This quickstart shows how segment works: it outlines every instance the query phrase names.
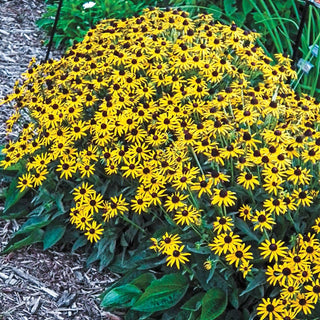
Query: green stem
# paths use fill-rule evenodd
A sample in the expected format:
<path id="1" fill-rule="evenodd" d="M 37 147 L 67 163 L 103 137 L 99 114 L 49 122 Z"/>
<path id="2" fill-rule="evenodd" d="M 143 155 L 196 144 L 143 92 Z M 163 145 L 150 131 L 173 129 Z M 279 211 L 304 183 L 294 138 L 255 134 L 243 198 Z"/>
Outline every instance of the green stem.
<path id="1" fill-rule="evenodd" d="M 189 275 L 193 276 L 194 274 L 190 268 L 185 264 L 183 264 L 183 267 L 185 270 L 186 271 L 190 274 Z"/>
<path id="2" fill-rule="evenodd" d="M 189 186 L 188 185 L 188 189 L 191 200 L 192 200 L 191 203 L 192 204 L 196 207 L 197 211 L 199 208 L 199 204 L 197 200 L 195 198 Z"/>
<path id="3" fill-rule="evenodd" d="M 234 158 L 230 157 L 230 161 L 231 175 L 231 184 L 234 185 L 234 164 L 233 159 Z"/>
<path id="4" fill-rule="evenodd" d="M 248 191 L 254 205 L 255 203 L 256 205 L 256 201 L 255 201 L 253 193 L 251 188 L 249 187 Z"/>
<path id="5" fill-rule="evenodd" d="M 284 18 L 281 17 L 278 10 L 274 4 L 275 3 L 271 0 L 269 0 L 269 2 L 270 6 L 271 6 L 280 22 L 281 27 L 285 37 L 288 44 L 288 48 L 290 48 L 292 52 L 292 50 L 290 41 L 290 37 L 288 33 L 287 29 L 284 25 L 283 22 Z"/>
<path id="6" fill-rule="evenodd" d="M 147 232 L 142 228 L 138 225 L 132 221 L 126 216 L 124 215 L 119 216 L 125 221 L 129 223 L 130 224 L 135 227 L 143 233 L 146 234 Z"/>
<path id="7" fill-rule="evenodd" d="M 195 153 L 193 148 L 192 147 L 188 147 L 190 148 L 194 158 L 203 176 L 204 174 L 204 173 L 202 169 L 201 165 L 198 159 L 196 154 Z"/>
<path id="8" fill-rule="evenodd" d="M 278 52 L 283 52 L 282 47 L 280 39 L 279 40 L 279 35 L 276 32 L 276 35 L 272 31 L 276 29 L 276 25 L 275 27 L 274 23 L 268 24 L 270 23 L 266 23 L 264 24 L 268 31 L 275 45 Z M 255 0 L 250 0 L 250 2 L 255 9 L 261 16 L 262 17 L 264 17 L 264 14 L 257 5 Z M 267 7 L 265 8 L 268 15 L 268 16 L 272 16 L 271 15 Z M 277 35 L 278 35 L 278 37 L 276 36 Z"/>
<path id="9" fill-rule="evenodd" d="M 288 214 L 287 212 L 286 216 L 290 222 L 291 222 L 294 227 L 296 232 L 299 233 L 300 233 L 300 231 L 298 227 L 296 225 L 295 221 L 294 221 L 290 211 L 288 211 Z"/>

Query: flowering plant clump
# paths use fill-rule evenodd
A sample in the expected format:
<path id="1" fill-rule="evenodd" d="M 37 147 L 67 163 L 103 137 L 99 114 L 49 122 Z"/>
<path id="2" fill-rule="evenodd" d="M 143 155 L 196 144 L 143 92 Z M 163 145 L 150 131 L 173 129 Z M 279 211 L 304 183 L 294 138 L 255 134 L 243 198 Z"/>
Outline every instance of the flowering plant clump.
<path id="1" fill-rule="evenodd" d="M 161 11 L 150 7 L 142 16 L 123 20 L 105 20 L 89 31 L 82 43 L 74 45 L 61 60 L 37 64 L 32 61 L 22 83 L 17 83 L 12 94 L 0 103 L 13 103 L 16 113 L 7 121 L 8 131 L 19 130 L 19 137 L 4 147 L 1 166 L 8 169 L 18 166 L 20 174 L 17 185 L 20 191 L 5 209 L 9 217 L 16 202 L 27 196 L 30 189 L 38 189 L 32 193 L 34 209 L 19 234 L 30 234 L 23 245 L 42 240 L 47 248 L 63 237 L 75 241 L 73 251 L 85 244 L 84 237 L 94 245 L 89 261 L 100 260 L 102 266 L 127 275 L 104 293 L 102 305 L 109 308 L 127 308 L 128 319 L 155 319 L 164 316 L 182 319 L 252 319 L 256 315 L 262 319 L 306 319 L 317 314 L 317 305 L 320 294 L 319 193 L 320 140 L 319 123 L 319 103 L 307 95 L 297 95 L 286 82 L 296 76 L 288 56 L 276 54 L 277 63 L 273 63 L 255 43 L 259 34 L 213 21 L 211 15 L 201 15 L 192 21 L 182 10 Z M 67 220 L 71 223 L 70 233 L 65 233 Z M 5 252 L 18 247 L 13 241 Z M 21 120 L 23 114 L 28 116 L 29 121 Z"/>

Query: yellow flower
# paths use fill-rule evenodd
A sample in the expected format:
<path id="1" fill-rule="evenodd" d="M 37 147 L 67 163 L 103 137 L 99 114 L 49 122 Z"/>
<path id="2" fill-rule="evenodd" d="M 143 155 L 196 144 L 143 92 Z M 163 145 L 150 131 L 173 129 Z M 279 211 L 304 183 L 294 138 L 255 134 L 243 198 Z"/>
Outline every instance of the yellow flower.
<path id="1" fill-rule="evenodd" d="M 258 305 L 257 309 L 257 313 L 260 317 L 261 320 L 268 318 L 270 320 L 274 318 L 276 319 L 280 318 L 280 314 L 285 309 L 280 300 L 267 298 L 268 299 L 262 298 L 262 302 Z"/>
<path id="2" fill-rule="evenodd" d="M 250 173 L 243 172 L 238 176 L 237 181 L 240 185 L 242 185 L 245 189 L 249 189 L 249 188 L 253 190 L 255 187 L 255 185 L 259 185 L 259 180 L 258 182 L 257 176 L 255 176 Z"/>
<path id="3" fill-rule="evenodd" d="M 23 192 L 28 186 L 29 188 L 33 187 L 33 185 L 34 177 L 29 173 L 25 174 L 23 174 L 20 178 L 19 176 L 19 181 L 17 185 L 17 186 L 20 190 L 20 192 Z"/>
<path id="4" fill-rule="evenodd" d="M 237 200 L 237 197 L 235 196 L 235 192 L 223 189 L 214 189 L 214 194 L 211 203 L 212 205 L 216 205 L 221 206 L 223 205 L 227 207 L 229 206 L 233 206 L 235 204 L 235 200 Z"/>
<path id="5" fill-rule="evenodd" d="M 181 246 L 170 250 L 166 252 L 167 256 L 167 266 L 173 267 L 172 266 L 175 264 L 178 269 L 180 269 L 180 264 L 184 264 L 190 260 L 186 257 L 189 255 L 191 255 L 190 253 L 182 252 L 185 246 L 183 245 Z"/>
<path id="6" fill-rule="evenodd" d="M 98 224 L 98 226 L 96 221 L 92 221 L 92 223 L 89 222 L 86 227 L 86 231 L 85 236 L 87 236 L 87 238 L 92 244 L 92 242 L 96 242 L 99 241 L 104 230 L 101 226 L 101 224 Z"/>
<path id="7" fill-rule="evenodd" d="M 261 254 L 263 258 L 265 258 L 269 257 L 269 262 L 273 261 L 274 259 L 276 263 L 280 257 L 285 257 L 287 252 L 288 248 L 284 246 L 284 242 L 280 240 L 276 242 L 274 238 L 271 238 L 271 241 L 267 240 L 269 239 L 264 240 L 258 248 L 262 251 Z"/>

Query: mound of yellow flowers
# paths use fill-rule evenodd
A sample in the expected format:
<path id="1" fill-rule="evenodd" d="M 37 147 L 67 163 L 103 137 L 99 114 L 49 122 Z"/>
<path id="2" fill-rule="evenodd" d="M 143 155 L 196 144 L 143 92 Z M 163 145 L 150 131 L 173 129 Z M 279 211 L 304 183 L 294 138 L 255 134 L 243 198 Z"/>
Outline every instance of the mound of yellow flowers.
<path id="1" fill-rule="evenodd" d="M 234 23 L 228 26 L 212 20 L 211 15 L 201 15 L 196 19 L 190 19 L 187 13 L 180 10 L 161 11 L 150 7 L 142 16 L 120 20 L 104 20 L 89 32 L 81 43 L 75 44 L 61 60 L 37 64 L 32 60 L 22 82 L 16 84 L 13 92 L 0 103 L 12 103 L 16 113 L 7 121 L 8 131 L 19 130 L 19 139 L 8 143 L 2 151 L 5 155 L 0 166 L 7 168 L 20 161 L 26 170 L 19 179 L 18 187 L 21 191 L 42 186 L 51 175 L 65 182 L 74 198 L 70 213 L 70 222 L 85 234 L 89 242 L 98 242 L 113 219 L 120 219 L 132 224 L 131 217 L 141 214 L 155 225 L 160 223 L 168 229 L 160 235 L 146 234 L 151 241 L 149 247 L 159 255 L 165 255 L 167 266 L 187 269 L 190 274 L 200 263 L 189 261 L 197 248 L 208 249 L 203 269 L 205 273 L 216 268 L 236 278 L 242 273 L 239 284 L 246 280 L 253 287 L 277 287 L 271 298 L 262 292 L 262 301 L 242 301 L 243 306 L 254 305 L 261 319 L 296 319 L 312 312 L 320 296 L 320 248 L 318 236 L 320 229 L 318 202 L 320 154 L 319 103 L 309 96 L 296 94 L 288 84 L 296 75 L 287 56 L 279 53 L 275 64 L 255 42 L 259 34 L 238 28 Z M 117 195 L 109 196 L 102 187 L 111 176 L 116 176 L 119 187 Z M 266 279 L 255 286 L 256 275 L 262 269 Z M 194 249 L 188 242 L 190 233 L 196 241 Z M 137 225 L 138 232 L 148 232 Z"/>

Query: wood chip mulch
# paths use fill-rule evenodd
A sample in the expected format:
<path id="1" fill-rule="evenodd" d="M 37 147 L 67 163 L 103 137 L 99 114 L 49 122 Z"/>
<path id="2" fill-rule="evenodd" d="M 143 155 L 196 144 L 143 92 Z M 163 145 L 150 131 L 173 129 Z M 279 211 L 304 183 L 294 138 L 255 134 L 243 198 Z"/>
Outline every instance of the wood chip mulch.
<path id="1" fill-rule="evenodd" d="M 36 57 L 37 61 L 42 61 L 45 57 L 46 53 L 46 49 L 42 44 L 45 35 L 41 33 L 35 24 L 35 21 L 40 18 L 45 9 L 44 0 L 0 0 L 0 100 L 10 93 L 16 80 L 20 77 L 21 73 L 25 72 L 32 57 Z M 13 112 L 13 110 L 3 105 L 0 109 L 0 144 L 6 142 L 5 131 L 5 122 Z M 53 59 L 61 56 L 61 51 L 55 49 L 52 54 Z"/>
<path id="2" fill-rule="evenodd" d="M 108 285 L 118 277 L 105 271 L 100 272 L 97 266 L 92 266 L 88 269 L 85 264 L 86 258 L 83 254 L 73 254 L 63 251 L 60 246 L 43 252 L 41 245 L 35 245 L 0 257 L 0 320 L 62 320 L 66 319 L 79 320 L 118 320 L 122 318 L 99 307 L 100 301 L 98 297 Z M 45 8 L 43 0 L 0 0 L 0 99 L 11 92 L 14 83 L 27 68 L 32 57 L 36 57 L 39 62 L 45 58 L 46 48 L 42 46 L 43 35 L 36 26 L 35 22 L 41 15 Z M 3 209 L 3 197 L 0 196 L 0 251 L 4 248 L 12 233 L 18 229 L 20 222 L 1 220 L 1 213 Z M 0 144 L 6 143 L 7 139 L 5 135 L 5 122 L 14 111 L 7 107 L 0 107 Z M 50 55 L 54 58 L 61 56 L 61 52 L 56 50 Z M 5 186 L 1 178 L 0 195 Z"/>
<path id="3" fill-rule="evenodd" d="M 38 245 L 29 247 L 0 257 L 0 320 L 32 320 L 53 319 L 62 320 L 66 319 L 81 320 L 121 320 L 119 316 L 103 310 L 100 307 L 99 295 L 115 280 L 116 275 L 98 271 L 98 266 L 85 267 L 85 256 L 80 254 L 73 254 L 62 252 L 57 248 L 45 251 Z M 19 226 L 17 222 L 0 220 L 0 251 L 5 246 L 10 236 Z"/>

